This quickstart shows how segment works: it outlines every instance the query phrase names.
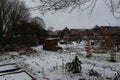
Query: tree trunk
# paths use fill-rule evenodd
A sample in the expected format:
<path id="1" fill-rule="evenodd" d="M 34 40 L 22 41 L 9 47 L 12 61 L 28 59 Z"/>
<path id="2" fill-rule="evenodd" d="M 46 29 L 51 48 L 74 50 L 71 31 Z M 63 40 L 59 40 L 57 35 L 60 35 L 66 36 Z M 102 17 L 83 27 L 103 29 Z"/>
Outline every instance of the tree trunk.
<path id="1" fill-rule="evenodd" d="M 3 43 L 3 29 L 0 23 L 0 45 L 4 44 Z"/>

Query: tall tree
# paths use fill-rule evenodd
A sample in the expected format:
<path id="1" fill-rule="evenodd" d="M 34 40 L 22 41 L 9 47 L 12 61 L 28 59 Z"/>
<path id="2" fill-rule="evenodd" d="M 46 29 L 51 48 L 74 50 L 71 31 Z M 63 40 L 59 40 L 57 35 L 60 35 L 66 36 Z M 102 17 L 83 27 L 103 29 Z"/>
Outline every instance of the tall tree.
<path id="1" fill-rule="evenodd" d="M 17 28 L 17 25 L 21 24 L 21 21 L 28 20 L 28 19 L 30 15 L 30 13 L 28 9 L 26 8 L 25 3 L 25 2 L 18 0 L 0 0 L 0 41 L 2 44 L 3 36 L 3 35 L 8 36 L 12 36 L 12 35 L 14 32 L 14 28 Z"/>
<path id="2" fill-rule="evenodd" d="M 0 0 L 0 38 L 2 38 L 3 34 L 4 33 L 9 30 L 13 27 L 15 27 L 18 23 L 19 25 L 20 21 L 27 19 L 28 19 L 29 15 L 29 12 L 26 7 L 23 1 L 15 0 Z"/>
<path id="3" fill-rule="evenodd" d="M 42 37 L 46 37 L 47 35 L 47 31 L 45 30 L 46 26 L 46 24 L 45 24 L 43 19 L 39 17 L 36 17 L 32 18 L 32 19 L 30 23 L 31 25 L 32 30 L 33 28 L 33 33 L 36 34 L 37 37 L 42 36 Z M 44 33 L 44 34 L 43 35 L 43 33 Z"/>
<path id="4" fill-rule="evenodd" d="M 10 10 L 9 15 L 8 20 L 9 18 L 8 22 L 8 26 L 6 26 L 6 28 L 4 30 L 5 33 L 7 31 L 9 33 L 6 35 L 10 34 L 8 35 L 13 35 L 11 34 L 15 32 L 16 31 L 12 31 L 10 30 L 14 30 L 18 29 L 18 25 L 21 24 L 22 21 L 28 21 L 30 17 L 30 13 L 28 9 L 26 7 L 25 2 L 17 0 L 13 0 L 11 8 L 11 12 Z"/>
<path id="5" fill-rule="evenodd" d="M 45 29 L 45 24 L 43 20 L 44 19 L 42 19 L 38 17 L 34 17 L 36 18 L 31 18 L 31 20 L 29 21 L 22 21 L 20 25 L 19 24 L 18 28 L 15 29 L 16 34 L 18 35 L 18 34 L 22 36 L 22 37 L 26 39 L 28 34 L 29 36 L 29 38 L 39 38 L 40 36 L 45 37 L 47 36 L 47 31 Z M 43 35 L 43 33 L 44 33 L 44 34 Z"/>
<path id="6" fill-rule="evenodd" d="M 10 1 L 9 3 L 9 0 L 0 0 L 0 38 L 2 38 L 3 34 L 3 29 L 5 28 L 8 18 L 8 14 L 9 16 L 10 9 L 12 5 Z"/>

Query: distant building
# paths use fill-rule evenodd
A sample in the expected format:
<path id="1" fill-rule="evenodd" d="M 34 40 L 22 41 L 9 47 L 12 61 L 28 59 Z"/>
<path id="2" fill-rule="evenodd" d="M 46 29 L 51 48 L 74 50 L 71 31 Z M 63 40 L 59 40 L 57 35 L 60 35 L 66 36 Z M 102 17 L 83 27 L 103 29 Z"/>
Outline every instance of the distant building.
<path id="1" fill-rule="evenodd" d="M 69 34 L 64 34 L 63 38 L 64 42 L 69 43 L 70 42 L 70 38 Z"/>
<path id="2" fill-rule="evenodd" d="M 62 33 L 62 39 L 67 42 L 72 40 L 77 41 L 83 39 L 87 39 L 89 35 L 90 40 L 91 39 L 96 40 L 103 40 L 105 36 L 120 36 L 120 27 L 118 26 L 99 26 L 97 25 L 91 29 L 76 29 L 72 28 L 74 29 L 69 29 L 66 27 L 61 31 Z"/>

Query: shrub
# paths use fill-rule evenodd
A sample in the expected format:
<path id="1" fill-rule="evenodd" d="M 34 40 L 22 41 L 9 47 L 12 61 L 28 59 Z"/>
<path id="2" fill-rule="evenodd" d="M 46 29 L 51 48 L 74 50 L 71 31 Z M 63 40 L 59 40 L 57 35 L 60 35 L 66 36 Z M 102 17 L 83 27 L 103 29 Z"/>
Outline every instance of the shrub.
<path id="1" fill-rule="evenodd" d="M 93 70 L 94 69 L 90 69 L 89 74 L 91 76 L 97 76 L 97 77 L 101 76 L 98 72 Z"/>

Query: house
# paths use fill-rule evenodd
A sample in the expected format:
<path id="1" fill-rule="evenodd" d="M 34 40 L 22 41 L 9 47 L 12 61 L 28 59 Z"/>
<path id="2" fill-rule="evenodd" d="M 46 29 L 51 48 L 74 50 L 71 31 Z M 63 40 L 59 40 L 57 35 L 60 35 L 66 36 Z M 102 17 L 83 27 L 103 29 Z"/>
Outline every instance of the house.
<path id="1" fill-rule="evenodd" d="M 87 35 L 88 36 L 92 36 L 93 35 L 93 31 L 90 29 L 70 29 L 70 36 L 71 40 L 76 40 L 74 41 L 78 40 L 85 39 Z"/>
<path id="2" fill-rule="evenodd" d="M 66 26 L 63 30 L 63 39 L 65 43 L 69 43 L 70 39 L 70 32 L 68 28 Z"/>
<path id="3" fill-rule="evenodd" d="M 81 40 L 80 32 L 79 29 L 70 29 L 70 38 L 72 41 L 77 40 Z"/>
<path id="4" fill-rule="evenodd" d="M 63 39 L 65 43 L 69 43 L 70 42 L 70 38 L 69 34 L 64 34 Z"/>

